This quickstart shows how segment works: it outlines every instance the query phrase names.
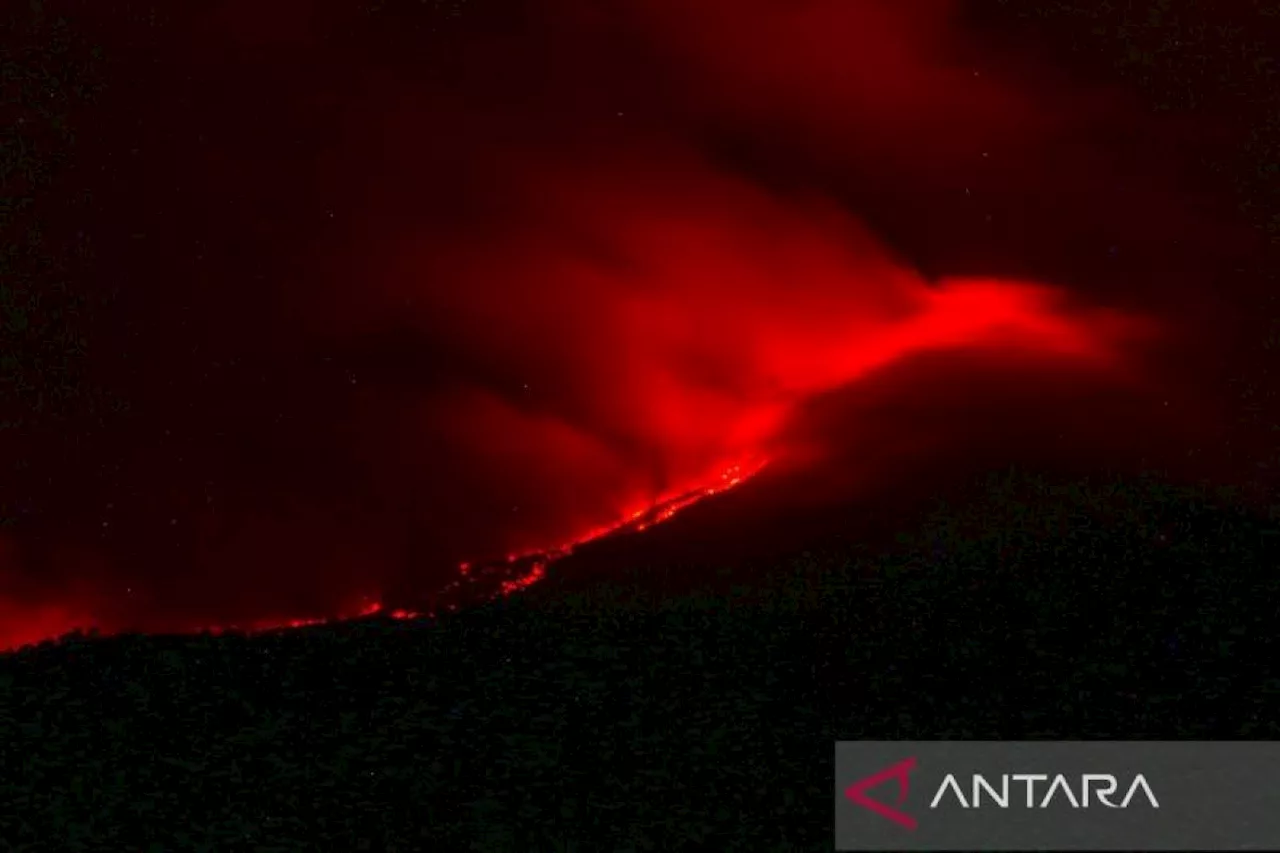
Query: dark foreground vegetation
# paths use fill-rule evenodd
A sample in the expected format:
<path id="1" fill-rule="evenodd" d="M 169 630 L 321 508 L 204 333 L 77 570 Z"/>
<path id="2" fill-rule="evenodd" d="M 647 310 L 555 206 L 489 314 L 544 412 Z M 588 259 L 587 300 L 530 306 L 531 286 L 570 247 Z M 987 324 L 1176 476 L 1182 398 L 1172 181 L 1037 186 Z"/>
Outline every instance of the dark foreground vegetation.
<path id="1" fill-rule="evenodd" d="M 448 616 L 434 624 L 367 621 L 258 637 L 76 639 L 0 658 L 0 845 L 6 850 L 543 850 L 829 850 L 832 741 L 865 738 L 1269 738 L 1280 735 L 1280 680 L 1277 676 L 1278 541 L 1272 521 L 1231 509 L 1232 496 L 1155 485 L 1003 483 L 963 512 L 941 512 L 892 553 L 869 558 L 814 551 L 727 594 L 657 600 L 638 585 L 601 584 L 560 600 L 517 599 Z"/>

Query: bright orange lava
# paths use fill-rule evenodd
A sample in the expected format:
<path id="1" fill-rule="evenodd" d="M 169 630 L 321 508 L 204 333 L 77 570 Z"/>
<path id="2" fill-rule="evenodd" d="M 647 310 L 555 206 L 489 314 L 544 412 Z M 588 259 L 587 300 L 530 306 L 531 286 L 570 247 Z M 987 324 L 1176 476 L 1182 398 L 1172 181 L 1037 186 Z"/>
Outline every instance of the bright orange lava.
<path id="1" fill-rule="evenodd" d="M 610 535 L 627 532 L 641 532 L 671 519 L 684 510 L 706 499 L 734 488 L 759 473 L 768 464 L 763 459 L 729 466 L 713 483 L 690 491 L 664 496 L 650 506 L 635 511 L 615 523 L 590 530 L 570 542 L 551 548 L 509 554 L 504 558 L 482 562 L 468 562 L 458 565 L 458 578 L 445 587 L 443 609 L 450 610 L 457 606 L 448 603 L 448 598 L 472 587 L 492 588 L 486 597 L 506 596 L 533 585 L 543 578 L 550 565 L 572 554 L 577 548 Z M 346 613 L 333 617 L 296 618 L 285 620 L 261 620 L 245 625 L 221 625 L 192 628 L 190 634 L 259 634 L 377 616 L 398 620 L 408 620 L 434 617 L 434 613 L 420 613 L 402 609 L 386 611 L 381 602 L 365 599 Z M 18 620 L 10 620 L 6 626 L 8 633 L 0 633 L 0 652 L 11 651 L 88 630 L 98 631 L 91 622 L 79 623 L 61 611 L 36 614 L 23 614 L 24 632 L 14 631 L 12 627 Z"/>

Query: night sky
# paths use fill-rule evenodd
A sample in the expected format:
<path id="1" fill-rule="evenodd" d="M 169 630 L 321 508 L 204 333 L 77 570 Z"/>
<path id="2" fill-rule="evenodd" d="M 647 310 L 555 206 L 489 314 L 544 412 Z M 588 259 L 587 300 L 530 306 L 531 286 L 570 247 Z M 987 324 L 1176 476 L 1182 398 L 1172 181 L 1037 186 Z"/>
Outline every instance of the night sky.
<path id="1" fill-rule="evenodd" d="M 1266 267 L 1280 172 L 1262 151 L 1279 86 L 1261 51 L 1277 20 L 1244 1 L 1213 18 L 1198 4 L 1132 3 L 1127 11 L 1021 13 L 1017 3 L 729 0 L 383 2 L 219 0 L 151 5 L 72 1 L 17 4 L 5 14 L 0 392 L 0 646 L 83 626 L 161 630 L 349 612 L 367 601 L 418 606 L 455 577 L 459 563 L 563 545 L 665 499 L 723 483 L 725 471 L 763 471 L 740 485 L 783 513 L 903 488 L 929 495 L 931 470 L 958 477 L 1006 464 L 1203 478 L 1262 494 L 1272 485 L 1274 310 Z"/>

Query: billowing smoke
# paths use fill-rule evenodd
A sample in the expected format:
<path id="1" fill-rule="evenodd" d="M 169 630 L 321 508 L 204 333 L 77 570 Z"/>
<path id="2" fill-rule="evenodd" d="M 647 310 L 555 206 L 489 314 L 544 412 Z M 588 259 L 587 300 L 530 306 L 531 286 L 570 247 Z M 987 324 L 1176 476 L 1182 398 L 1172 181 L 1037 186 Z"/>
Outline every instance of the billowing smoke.
<path id="1" fill-rule="evenodd" d="M 1201 285 L 1242 243 L 1199 209 L 1181 174 L 1197 146 L 1213 143 L 1175 122 L 1145 115 L 1124 95 L 1073 85 L 1024 45 L 965 20 L 957 3 L 742 0 L 422 4 L 234 3 L 157 22 L 111 20 L 89 7 L 70 20 L 103 45 L 105 90 L 79 116 L 77 151 L 58 187 L 92 190 L 71 226 L 90 247 L 76 284 L 92 297 L 84 413 L 25 442 L 7 490 L 22 509 L 0 551 L 9 592 L 0 613 L 0 646 L 79 625 L 160 629 L 322 614 L 443 586 L 462 561 L 564 544 L 672 496 L 714 484 L 734 465 L 845 466 L 832 478 L 871 476 L 848 460 L 889 453 L 841 444 L 874 435 L 934 446 L 953 428 L 957 394 L 978 407 L 1002 364 L 1030 365 L 1039 382 L 1019 388 L 1030 408 L 1082 377 L 1120 396 L 1211 416 L 1178 352 L 1215 345 L 1221 317 Z M 868 406 L 896 375 L 914 414 L 894 427 L 895 408 Z M 830 399 L 862 400 L 832 422 Z M 946 418 L 918 414 L 944 395 Z M 1004 414 L 982 429 L 1014 429 Z M 1151 430 L 1150 420 L 1108 432 Z"/>

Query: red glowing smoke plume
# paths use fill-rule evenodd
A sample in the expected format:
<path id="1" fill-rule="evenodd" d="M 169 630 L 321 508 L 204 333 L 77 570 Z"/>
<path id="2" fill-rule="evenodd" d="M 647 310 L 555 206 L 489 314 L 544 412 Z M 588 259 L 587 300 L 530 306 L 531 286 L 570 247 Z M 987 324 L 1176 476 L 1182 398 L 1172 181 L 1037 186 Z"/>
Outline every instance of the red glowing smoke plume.
<path id="1" fill-rule="evenodd" d="M 496 587 L 528 583 L 573 545 L 623 526 L 639 530 L 779 459 L 813 465 L 830 454 L 797 425 L 809 403 L 928 353 L 988 353 L 992 364 L 1036 355 L 1141 395 L 1168 391 L 1152 352 L 1184 338 L 1188 316 L 1214 327 L 1190 280 L 1212 265 L 1225 237 L 1191 211 L 1164 135 L 1187 129 L 1150 123 L 1125 98 L 1078 88 L 990 33 L 964 25 L 954 3 L 730 2 L 525 3 L 518 12 L 463 4 L 460 14 L 299 1 L 284 15 L 236 1 L 147 28 L 86 8 L 72 23 L 107 41 L 106 93 L 79 120 L 105 141 L 77 152 L 75 176 L 101 174 L 104 210 L 88 232 L 97 247 L 83 287 L 118 281 L 90 336 L 93 392 L 126 402 L 91 430 L 43 435 L 21 449 L 30 474 L 5 486 L 25 508 L 1 546 L 0 647 L 79 627 L 181 629 L 232 622 L 257 626 L 375 606 L 395 591 L 429 593 L 463 584 L 473 561 L 520 566 Z"/>

